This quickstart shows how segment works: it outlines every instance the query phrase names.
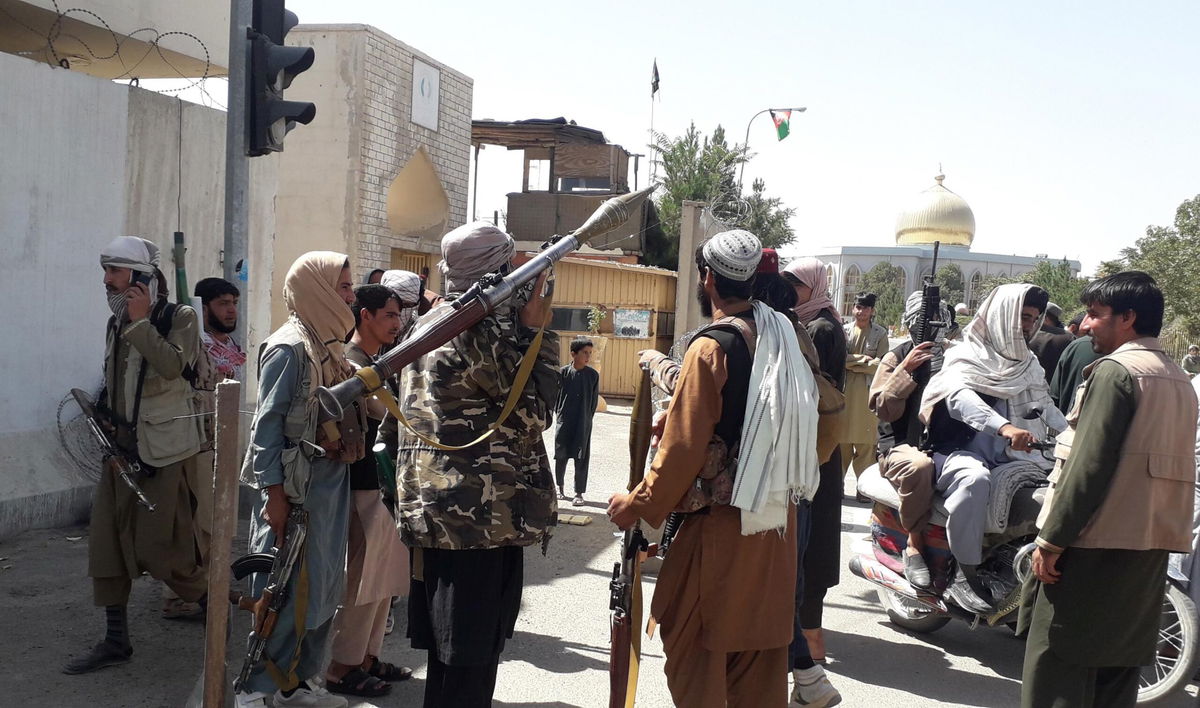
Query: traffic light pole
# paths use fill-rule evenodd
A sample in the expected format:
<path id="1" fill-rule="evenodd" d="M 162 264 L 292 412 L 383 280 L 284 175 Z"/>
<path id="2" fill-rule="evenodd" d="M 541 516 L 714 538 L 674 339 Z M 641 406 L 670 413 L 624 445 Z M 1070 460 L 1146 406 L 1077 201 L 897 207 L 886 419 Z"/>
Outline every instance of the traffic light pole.
<path id="1" fill-rule="evenodd" d="M 238 287 L 241 293 L 238 306 L 238 326 L 232 336 L 245 351 L 248 324 L 245 314 L 249 295 L 248 266 L 246 262 L 248 235 L 249 175 L 249 161 L 246 150 L 247 81 L 248 47 L 247 34 L 252 22 L 252 0 L 230 0 L 230 22 L 226 148 L 223 277 Z"/>

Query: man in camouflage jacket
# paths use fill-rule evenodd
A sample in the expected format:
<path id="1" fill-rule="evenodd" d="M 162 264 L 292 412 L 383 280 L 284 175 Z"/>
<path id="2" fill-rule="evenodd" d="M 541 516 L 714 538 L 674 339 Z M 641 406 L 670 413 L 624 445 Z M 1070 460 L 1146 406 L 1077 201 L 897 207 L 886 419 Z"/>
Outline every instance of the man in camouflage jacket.
<path id="1" fill-rule="evenodd" d="M 557 393 L 557 335 L 545 331 L 532 373 L 521 389 L 516 407 L 489 437 L 459 450 L 438 450 L 429 440 L 451 447 L 471 444 L 497 420 L 511 392 L 519 365 L 547 314 L 540 280 L 527 304 L 503 304 L 499 310 L 405 369 L 402 375 L 401 406 L 406 418 L 421 437 L 402 427 L 398 445 L 398 524 L 404 541 L 415 552 L 409 608 L 409 634 L 414 648 L 429 652 L 424 706 L 490 707 L 500 654 L 514 627 L 522 592 L 523 547 L 546 542 L 556 516 L 553 481 L 541 433 L 547 428 Z M 513 254 L 513 239 L 491 225 L 469 224 L 445 235 L 442 246 L 449 298 L 423 316 L 426 322 L 448 312 L 452 302 L 484 273 L 505 269 Z"/>

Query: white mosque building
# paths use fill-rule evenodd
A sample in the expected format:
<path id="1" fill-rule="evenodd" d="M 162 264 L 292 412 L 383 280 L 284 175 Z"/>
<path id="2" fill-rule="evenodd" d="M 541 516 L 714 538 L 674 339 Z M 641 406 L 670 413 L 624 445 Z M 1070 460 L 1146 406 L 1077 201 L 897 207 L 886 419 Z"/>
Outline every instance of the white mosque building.
<path id="1" fill-rule="evenodd" d="M 903 292 L 910 292 L 920 287 L 925 276 L 931 273 L 935 242 L 940 242 L 938 269 L 949 263 L 957 264 L 963 273 L 965 302 L 973 312 L 983 296 L 981 282 L 991 274 L 1016 275 L 1031 270 L 1040 262 L 1048 259 L 1046 255 L 1022 256 L 972 252 L 971 246 L 975 233 L 975 218 L 967 201 L 943 185 L 945 175 L 937 175 L 934 185 L 914 196 L 896 218 L 895 246 L 846 246 L 826 249 L 813 255 L 829 265 L 831 294 L 843 314 L 851 312 L 855 296 L 860 292 L 859 284 L 863 275 L 880 262 L 887 262 L 904 270 Z M 1079 261 L 1068 261 L 1073 273 L 1078 274 L 1081 267 Z"/>

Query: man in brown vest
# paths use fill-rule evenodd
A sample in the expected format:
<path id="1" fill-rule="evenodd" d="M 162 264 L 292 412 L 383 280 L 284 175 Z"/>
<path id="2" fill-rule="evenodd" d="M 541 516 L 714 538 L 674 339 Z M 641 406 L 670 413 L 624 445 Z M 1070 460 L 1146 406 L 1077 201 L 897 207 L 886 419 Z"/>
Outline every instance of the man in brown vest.
<path id="1" fill-rule="evenodd" d="M 1023 673 L 1022 704 L 1025 708 L 1080 708 L 1092 706 L 1134 706 L 1141 667 L 1151 663 L 1155 654 L 1169 551 L 1190 551 L 1197 397 L 1186 374 L 1164 353 L 1157 337 L 1163 321 L 1163 295 L 1151 277 L 1142 272 L 1124 272 L 1090 283 L 1081 294 L 1095 350 L 1103 357 L 1088 367 L 1068 419 L 1071 428 L 1059 438 L 1054 469 L 1033 557 L 1033 571 L 1039 583 L 1028 589 L 1021 623 L 1030 626 Z"/>

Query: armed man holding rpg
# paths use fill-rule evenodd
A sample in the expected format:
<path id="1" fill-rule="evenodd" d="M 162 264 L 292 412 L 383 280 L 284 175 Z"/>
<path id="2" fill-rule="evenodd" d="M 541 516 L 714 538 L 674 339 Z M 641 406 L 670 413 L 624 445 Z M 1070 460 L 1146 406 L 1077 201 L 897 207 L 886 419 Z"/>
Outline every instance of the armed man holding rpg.
<path id="1" fill-rule="evenodd" d="M 130 661 L 133 652 L 127 625 L 127 605 L 133 580 L 145 572 L 164 582 L 185 601 L 205 603 L 207 580 L 196 547 L 187 474 L 192 473 L 203 441 L 189 377 L 200 350 L 199 322 L 193 308 L 167 303 L 167 281 L 159 269 L 159 248 L 142 238 L 126 236 L 115 239 L 100 253 L 111 316 L 108 322 L 104 367 L 105 388 L 97 404 L 118 451 L 128 464 L 143 471 L 137 483 L 155 509 L 139 504 L 135 490 L 118 480 L 112 459 L 106 460 L 93 502 L 89 540 L 89 574 L 93 579 L 95 604 L 106 609 L 107 627 L 104 639 L 84 655 L 71 660 L 62 671 L 75 675 Z"/>

